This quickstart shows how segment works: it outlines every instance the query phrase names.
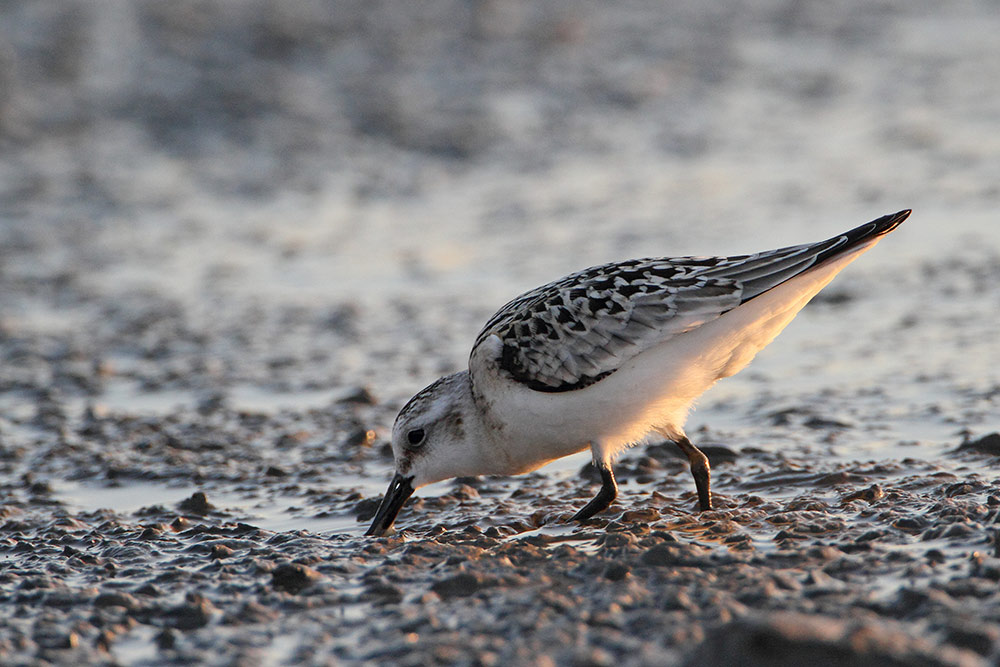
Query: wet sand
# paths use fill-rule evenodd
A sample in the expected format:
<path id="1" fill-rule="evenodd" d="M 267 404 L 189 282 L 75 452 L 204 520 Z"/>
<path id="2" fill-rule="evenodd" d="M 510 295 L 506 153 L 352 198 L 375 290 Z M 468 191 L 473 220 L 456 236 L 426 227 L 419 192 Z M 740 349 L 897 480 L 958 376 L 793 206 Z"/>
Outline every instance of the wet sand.
<path id="1" fill-rule="evenodd" d="M 500 2 L 370 6 L 366 3 L 26 4 L 0 10 L 0 429 L 0 661 L 4 664 L 725 664 L 993 664 L 1000 654 L 1000 389 L 998 180 L 996 130 L 1000 117 L 1000 17 L 986 0 L 942 7 L 929 3 L 715 3 L 663 9 L 655 2 L 568 7 Z M 395 413 L 413 391 L 463 364 L 479 324 L 516 293 L 590 264 L 636 256 L 739 253 L 816 240 L 907 206 L 913 218 L 843 273 L 747 370 L 706 393 L 688 422 L 688 433 L 712 458 L 717 510 L 699 515 L 690 474 L 671 444 L 652 441 L 631 449 L 617 465 L 620 500 L 584 527 L 566 521 L 600 486 L 584 454 L 517 478 L 461 479 L 418 490 L 387 539 L 362 537 L 392 471 L 387 439 Z"/>

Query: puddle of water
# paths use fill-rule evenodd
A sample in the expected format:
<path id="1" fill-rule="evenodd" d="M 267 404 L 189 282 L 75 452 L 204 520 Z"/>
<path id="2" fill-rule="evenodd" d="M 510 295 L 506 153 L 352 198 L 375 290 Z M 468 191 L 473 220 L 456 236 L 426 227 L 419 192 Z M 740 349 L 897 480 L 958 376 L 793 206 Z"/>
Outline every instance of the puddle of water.
<path id="1" fill-rule="evenodd" d="M 279 511 L 274 513 L 266 513 L 246 520 L 252 525 L 274 532 L 283 532 L 303 530 L 314 533 L 325 533 L 358 537 L 362 536 L 368 527 L 368 522 L 359 522 L 353 514 L 332 515 L 325 517 L 307 517 L 282 515 Z"/>
<path id="2" fill-rule="evenodd" d="M 603 534 L 603 531 L 598 531 L 596 535 L 594 529 L 574 523 L 555 523 L 547 524 L 538 528 L 513 535 L 504 540 L 508 542 L 515 542 L 539 535 L 545 536 L 551 540 L 547 546 L 554 547 L 564 544 L 568 544 L 586 553 L 593 553 L 597 551 L 596 538 L 598 534 Z"/>
<path id="3" fill-rule="evenodd" d="M 136 482 L 118 486 L 96 486 L 67 481 L 52 480 L 51 484 L 54 491 L 54 497 L 71 508 L 86 512 L 101 510 L 111 510 L 120 514 L 131 514 L 143 508 L 157 505 L 171 507 L 196 492 L 199 488 L 192 486 L 179 487 L 147 482 Z"/>
<path id="4" fill-rule="evenodd" d="M 177 504 L 201 489 L 195 486 L 175 486 L 145 482 L 138 482 L 120 486 L 99 486 L 70 482 L 53 481 L 54 497 L 75 511 L 90 512 L 105 509 L 124 515 L 132 514 L 143 508 L 155 506 L 175 508 Z M 367 527 L 350 514 L 340 514 L 321 517 L 309 517 L 289 513 L 287 508 L 295 503 L 291 499 L 288 505 L 256 499 L 248 499 L 240 494 L 211 491 L 207 493 L 210 504 L 234 514 L 233 519 L 267 530 L 276 532 L 302 530 L 313 532 L 352 535 L 361 535 Z"/>

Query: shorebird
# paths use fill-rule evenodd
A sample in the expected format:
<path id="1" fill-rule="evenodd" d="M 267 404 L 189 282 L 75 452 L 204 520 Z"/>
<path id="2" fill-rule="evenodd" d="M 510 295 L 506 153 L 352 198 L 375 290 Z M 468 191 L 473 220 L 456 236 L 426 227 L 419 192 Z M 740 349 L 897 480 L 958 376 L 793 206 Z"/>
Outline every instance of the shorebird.
<path id="1" fill-rule="evenodd" d="M 589 448 L 603 483 L 598 494 L 572 517 L 582 523 L 608 507 L 618 495 L 612 464 L 617 455 L 652 432 L 674 442 L 688 458 L 702 512 L 712 508 L 709 459 L 686 437 L 682 426 L 694 401 L 716 382 L 743 369 L 835 275 L 910 216 L 905 209 L 820 242 L 731 257 L 689 257 L 636 259 L 588 268 L 522 294 L 503 306 L 485 325 L 474 342 L 467 369 L 441 378 L 413 396 L 400 411 L 391 430 L 395 473 L 366 535 L 385 535 L 413 490 L 437 481 L 459 476 L 510 475 L 530 472 L 554 460 Z"/>

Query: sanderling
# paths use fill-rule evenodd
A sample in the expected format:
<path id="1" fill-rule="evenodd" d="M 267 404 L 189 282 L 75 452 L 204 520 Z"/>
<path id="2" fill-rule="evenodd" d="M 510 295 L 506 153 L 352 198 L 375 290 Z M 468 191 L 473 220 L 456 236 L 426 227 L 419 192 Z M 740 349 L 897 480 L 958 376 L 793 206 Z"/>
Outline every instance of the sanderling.
<path id="1" fill-rule="evenodd" d="M 602 479 L 601 491 L 572 518 L 582 522 L 608 507 L 618 494 L 611 463 L 619 453 L 653 431 L 674 442 L 688 458 L 702 511 L 712 509 L 709 459 L 687 439 L 682 427 L 693 401 L 717 381 L 743 369 L 839 271 L 903 222 L 911 212 L 906 210 L 878 219 L 822 242 L 733 257 L 646 258 L 595 266 L 524 293 L 501 308 L 485 325 L 473 344 L 467 370 L 443 377 L 416 394 L 398 413 L 392 433 L 395 474 L 366 535 L 382 535 L 392 526 L 400 509 L 416 488 L 451 477 L 518 474 L 532 471 L 553 460 L 590 448 Z"/>

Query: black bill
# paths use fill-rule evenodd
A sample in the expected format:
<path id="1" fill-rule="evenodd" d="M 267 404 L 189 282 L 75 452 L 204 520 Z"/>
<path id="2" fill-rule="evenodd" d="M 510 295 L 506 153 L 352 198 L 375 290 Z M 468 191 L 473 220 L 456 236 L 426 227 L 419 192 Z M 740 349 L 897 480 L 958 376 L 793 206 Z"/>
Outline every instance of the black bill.
<path id="1" fill-rule="evenodd" d="M 397 472 L 392 480 L 383 498 L 370 527 L 365 536 L 383 536 L 393 524 L 397 515 L 406 501 L 414 491 L 412 484 L 413 477 L 404 477 Z"/>

